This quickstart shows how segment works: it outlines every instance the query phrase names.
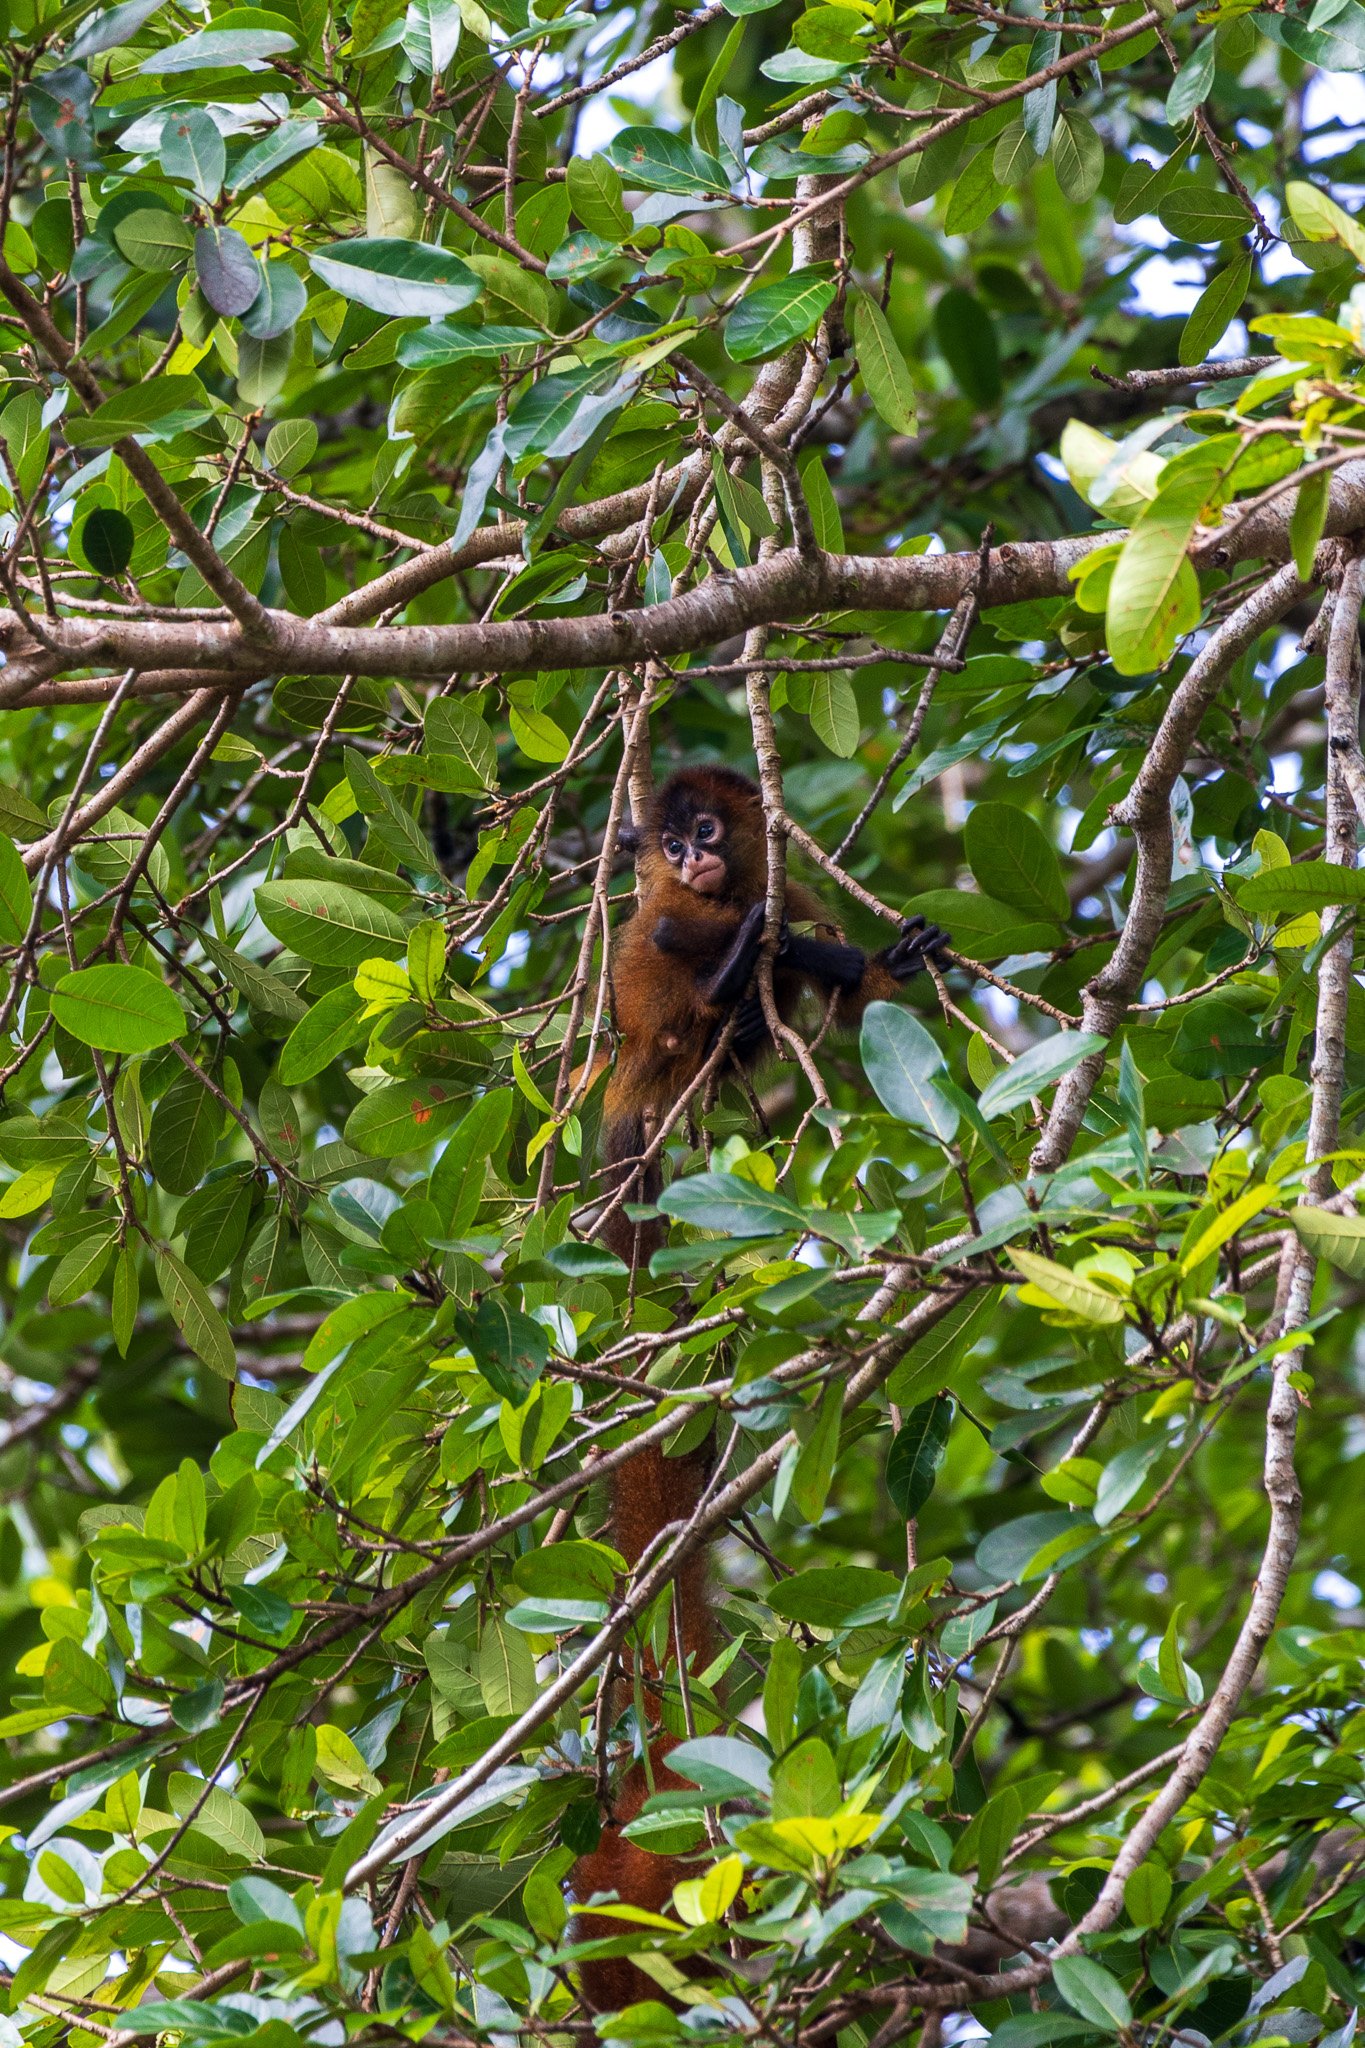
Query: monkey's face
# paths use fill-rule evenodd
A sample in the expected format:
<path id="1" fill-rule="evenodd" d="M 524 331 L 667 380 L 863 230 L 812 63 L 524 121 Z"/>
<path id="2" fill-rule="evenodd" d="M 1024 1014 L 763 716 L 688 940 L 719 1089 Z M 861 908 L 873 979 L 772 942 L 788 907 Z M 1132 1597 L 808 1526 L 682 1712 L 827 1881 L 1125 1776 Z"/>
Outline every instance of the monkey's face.
<path id="1" fill-rule="evenodd" d="M 697 811 L 689 818 L 666 822 L 661 835 L 661 847 L 664 857 L 684 885 L 704 897 L 722 894 L 728 885 L 729 871 L 725 851 L 725 831 L 723 821 L 711 812 Z"/>

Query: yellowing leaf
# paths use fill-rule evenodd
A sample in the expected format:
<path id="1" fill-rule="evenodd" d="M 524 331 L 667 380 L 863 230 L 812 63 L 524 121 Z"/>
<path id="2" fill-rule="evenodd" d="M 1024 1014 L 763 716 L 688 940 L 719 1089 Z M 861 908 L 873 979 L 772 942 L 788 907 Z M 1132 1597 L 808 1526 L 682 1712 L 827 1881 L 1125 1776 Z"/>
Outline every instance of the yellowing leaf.
<path id="1" fill-rule="evenodd" d="M 1181 1274 L 1189 1274 L 1209 1255 L 1231 1239 L 1250 1219 L 1279 1198 L 1279 1190 L 1266 1184 L 1256 1184 L 1246 1189 L 1208 1224 L 1185 1253 L 1181 1261 Z"/>
<path id="2" fill-rule="evenodd" d="M 744 1861 L 739 1855 L 731 1855 L 722 1859 L 701 1878 L 682 1881 L 674 1887 L 673 1906 L 687 1925 L 696 1927 L 719 1921 L 737 1896 L 743 1881 Z"/>
<path id="3" fill-rule="evenodd" d="M 409 970 L 402 963 L 371 957 L 358 966 L 354 978 L 355 991 L 367 1005 L 366 1016 L 392 1008 L 408 1000 L 413 992 Z"/>
<path id="4" fill-rule="evenodd" d="M 370 1770 L 356 1745 L 344 1731 L 330 1723 L 316 1726 L 316 1767 L 319 1775 L 327 1782 L 347 1791 L 358 1792 L 370 1798 L 381 1789 L 379 1781 Z"/>
<path id="5" fill-rule="evenodd" d="M 1124 1317 L 1123 1304 L 1115 1296 L 1054 1261 L 1021 1249 L 1010 1248 L 1009 1257 L 1016 1268 L 1049 1303 L 1084 1322 L 1101 1325 L 1122 1323 Z"/>
<path id="6" fill-rule="evenodd" d="M 1164 461 L 1149 451 L 1139 451 L 1115 468 L 1120 461 L 1120 445 L 1097 429 L 1077 419 L 1070 420 L 1062 434 L 1059 452 L 1073 487 L 1091 505 L 1116 519 L 1129 517 L 1145 508 L 1155 497 Z M 1105 478 L 1102 490 L 1096 490 Z"/>
<path id="7" fill-rule="evenodd" d="M 1311 241 L 1335 240 L 1350 252 L 1361 265 L 1365 267 L 1365 233 L 1349 215 L 1327 195 L 1314 186 L 1302 181 L 1290 181 L 1286 187 L 1286 199 L 1291 216 L 1306 238 Z"/>

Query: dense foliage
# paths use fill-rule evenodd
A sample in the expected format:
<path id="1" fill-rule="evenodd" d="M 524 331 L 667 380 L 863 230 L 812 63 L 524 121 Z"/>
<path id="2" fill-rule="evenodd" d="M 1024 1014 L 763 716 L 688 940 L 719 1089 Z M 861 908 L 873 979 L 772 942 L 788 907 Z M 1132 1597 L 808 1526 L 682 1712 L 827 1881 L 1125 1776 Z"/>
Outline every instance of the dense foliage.
<path id="1" fill-rule="evenodd" d="M 569 0 L 5 0 L 0 158 L 0 1086 L 4 1673 L 0 2043 L 172 2041 L 727 2039 L 887 2048 L 896 2040 L 1350 2042 L 1365 1918 L 1358 1304 L 1365 1275 L 1365 993 L 1353 974 L 1365 777 L 1359 730 L 1365 235 L 1349 208 L 1365 145 L 1346 123 L 1365 49 L 1360 0 L 725 1 L 688 13 Z M 608 943 L 633 890 L 622 833 L 670 764 L 716 758 L 759 773 L 770 832 L 859 942 L 879 945 L 911 907 L 951 930 L 952 961 L 843 1040 L 814 1013 L 751 1092 L 714 1062 L 667 1133 L 669 1244 L 635 1280 L 599 1242 L 600 1054 L 612 1046 Z M 635 1645 L 673 1641 L 672 1581 L 710 1544 L 721 1653 L 665 1702 L 687 1790 L 651 1799 L 632 1839 L 691 1859 L 664 1916 L 614 1910 L 658 1997 L 593 2021 L 578 2003 L 566 1882 L 643 1730 L 614 1676 Z M 716 1467 L 702 1507 L 633 1574 L 611 1547 L 606 1478 L 641 1436 L 685 1451 L 712 1434 Z M 1161 267 L 1189 301 L 1177 316 L 1149 310 Z"/>

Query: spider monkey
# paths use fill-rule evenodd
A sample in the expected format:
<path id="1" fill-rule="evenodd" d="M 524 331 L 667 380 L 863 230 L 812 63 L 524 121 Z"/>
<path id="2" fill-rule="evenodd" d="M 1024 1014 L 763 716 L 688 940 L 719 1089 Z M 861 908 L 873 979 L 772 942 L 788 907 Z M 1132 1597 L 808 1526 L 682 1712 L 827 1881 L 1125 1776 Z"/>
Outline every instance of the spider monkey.
<path id="1" fill-rule="evenodd" d="M 680 770 L 657 791 L 636 840 L 638 909 L 620 938 L 613 961 L 613 1005 L 621 1045 L 606 1092 L 604 1185 L 649 1202 L 661 1191 L 659 1169 L 636 1164 L 655 1129 L 700 1071 L 732 1013 L 736 1022 L 729 1052 L 743 1069 L 756 1065 L 772 1046 L 760 999 L 749 991 L 763 940 L 767 886 L 767 843 L 760 791 L 743 773 L 717 765 Z M 891 998 L 947 944 L 945 932 L 918 916 L 905 921 L 899 938 L 873 957 L 845 941 L 815 895 L 791 882 L 772 976 L 776 1012 L 789 1023 L 805 990 L 836 996 L 836 1022 L 856 1025 L 869 1001 Z M 683 1786 L 665 1761 L 676 1740 L 665 1733 L 650 1738 L 648 1763 L 630 1767 L 596 1849 L 578 1860 L 571 1884 L 578 1902 L 611 1890 L 633 1906 L 661 1911 L 685 1867 L 679 1858 L 652 1854 L 624 1839 L 620 1830 L 638 1815 L 650 1791 Z M 667 1525 L 690 1518 L 708 1481 L 709 1448 L 669 1459 L 654 1445 L 631 1460 L 614 1475 L 612 1510 L 616 1547 L 633 1567 Z M 695 1678 L 714 1655 L 703 1557 L 697 1555 L 681 1572 L 674 1591 L 681 1653 Z M 591 2010 L 604 2011 L 659 1994 L 651 1980 L 625 1959 L 600 1959 L 580 1966 L 581 1991 Z M 619 1206 L 602 1230 L 605 1241 L 627 1264 L 644 1264 L 663 1240 L 662 1224 L 634 1225 Z M 584 1935 L 620 1933 L 620 1924 L 586 1915 L 579 1918 Z M 658 1699 L 662 1674 L 649 1659 L 643 1669 L 646 1700 Z M 814 926 L 812 934 L 792 932 L 791 922 Z"/>

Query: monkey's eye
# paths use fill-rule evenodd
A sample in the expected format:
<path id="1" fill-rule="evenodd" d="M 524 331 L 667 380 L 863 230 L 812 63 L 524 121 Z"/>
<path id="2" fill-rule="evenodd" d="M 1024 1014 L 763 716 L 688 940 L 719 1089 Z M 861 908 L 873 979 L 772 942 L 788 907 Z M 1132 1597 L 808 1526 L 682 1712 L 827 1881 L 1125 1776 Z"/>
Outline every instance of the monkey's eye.
<path id="1" fill-rule="evenodd" d="M 681 842 L 675 838 L 665 839 L 664 848 L 667 857 L 672 861 L 676 861 L 680 859 L 684 850 Z"/>
<path id="2" fill-rule="evenodd" d="M 713 820 L 702 820 L 696 826 L 694 836 L 697 843 L 705 843 L 714 838 L 716 828 Z"/>

